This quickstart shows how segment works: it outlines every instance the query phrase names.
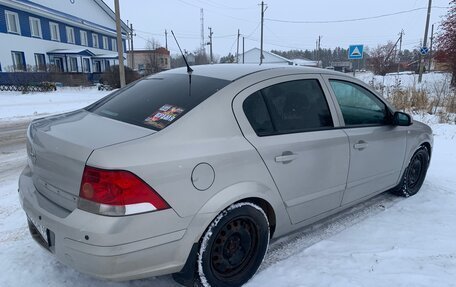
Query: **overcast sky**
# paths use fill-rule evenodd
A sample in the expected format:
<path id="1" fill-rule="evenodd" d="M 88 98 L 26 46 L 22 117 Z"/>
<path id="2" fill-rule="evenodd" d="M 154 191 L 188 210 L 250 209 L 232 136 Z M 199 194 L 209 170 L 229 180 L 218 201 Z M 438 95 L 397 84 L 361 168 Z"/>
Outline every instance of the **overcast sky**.
<path id="1" fill-rule="evenodd" d="M 351 44 L 362 44 L 372 47 L 397 39 L 402 28 L 405 33 L 402 47 L 411 49 L 418 46 L 424 34 L 426 11 L 428 0 L 321 0 L 315 1 L 305 0 L 266 0 L 267 8 L 265 13 L 264 32 L 264 50 L 314 49 L 317 37 L 321 35 L 321 48 L 347 47 Z M 208 41 L 208 26 L 213 30 L 213 52 L 221 56 L 236 52 L 237 28 L 241 30 L 240 52 L 242 52 L 242 36 L 245 36 L 245 50 L 260 46 L 260 1 L 240 0 L 173 0 L 161 1 L 139 0 L 120 0 L 121 16 L 123 20 L 133 23 L 135 31 L 135 48 L 144 48 L 147 39 L 154 39 L 164 46 L 165 42 L 164 30 L 174 30 L 182 48 L 192 52 L 200 47 L 201 35 L 200 9 L 204 8 L 204 31 L 205 41 Z M 434 0 L 430 23 L 438 23 L 448 10 L 436 7 L 448 7 L 449 0 Z M 377 16 L 411 10 L 417 10 L 402 14 L 360 21 L 329 23 L 290 23 L 294 21 L 329 21 L 346 20 Z M 168 39 L 168 47 L 173 54 L 179 51 L 170 33 Z M 114 8 L 114 0 L 104 0 L 108 5 Z"/>

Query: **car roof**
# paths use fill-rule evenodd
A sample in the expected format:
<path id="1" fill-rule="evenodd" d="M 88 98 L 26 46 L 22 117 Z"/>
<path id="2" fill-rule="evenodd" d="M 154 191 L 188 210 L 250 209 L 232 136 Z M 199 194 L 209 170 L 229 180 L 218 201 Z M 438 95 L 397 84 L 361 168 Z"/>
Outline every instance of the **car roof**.
<path id="1" fill-rule="evenodd" d="M 210 65 L 200 65 L 190 66 L 193 70 L 192 75 L 202 76 L 222 79 L 224 80 L 233 81 L 251 74 L 274 69 L 285 71 L 289 71 L 290 74 L 295 73 L 338 74 L 340 73 L 330 70 L 312 67 L 294 66 L 289 65 L 267 64 L 263 65 L 253 64 L 214 64 Z M 159 73 L 161 74 L 165 73 L 166 74 L 170 73 L 175 74 L 187 74 L 187 67 L 182 67 Z"/>

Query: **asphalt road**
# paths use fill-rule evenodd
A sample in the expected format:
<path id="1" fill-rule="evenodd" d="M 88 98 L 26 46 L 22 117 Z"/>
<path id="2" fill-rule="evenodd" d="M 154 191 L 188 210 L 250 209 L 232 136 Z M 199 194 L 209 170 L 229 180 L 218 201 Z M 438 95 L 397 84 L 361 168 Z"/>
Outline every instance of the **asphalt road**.
<path id="1" fill-rule="evenodd" d="M 26 134 L 27 128 L 30 123 L 30 119 L 25 121 L 3 122 L 0 121 L 0 154 L 7 154 L 16 151 L 16 150 L 25 148 L 26 138 Z"/>
<path id="2" fill-rule="evenodd" d="M 30 119 L 25 121 L 5 122 L 0 122 L 0 180 L 10 175 L 15 174 L 25 166 L 26 162 L 26 152 L 25 148 L 26 142 L 26 134 L 27 128 L 30 123 Z"/>

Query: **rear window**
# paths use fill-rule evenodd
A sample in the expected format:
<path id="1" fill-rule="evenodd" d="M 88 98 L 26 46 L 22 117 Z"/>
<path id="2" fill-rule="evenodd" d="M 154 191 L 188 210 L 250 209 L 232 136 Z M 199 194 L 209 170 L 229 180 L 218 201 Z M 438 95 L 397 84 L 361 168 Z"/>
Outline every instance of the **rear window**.
<path id="1" fill-rule="evenodd" d="M 199 76 L 192 76 L 191 81 L 191 89 L 189 89 L 189 77 L 185 74 L 163 74 L 150 77 L 132 84 L 106 97 L 86 108 L 89 111 L 99 115 L 132 124 L 159 131 L 174 122 L 216 92 L 230 83 L 230 81 L 214 78 Z"/>

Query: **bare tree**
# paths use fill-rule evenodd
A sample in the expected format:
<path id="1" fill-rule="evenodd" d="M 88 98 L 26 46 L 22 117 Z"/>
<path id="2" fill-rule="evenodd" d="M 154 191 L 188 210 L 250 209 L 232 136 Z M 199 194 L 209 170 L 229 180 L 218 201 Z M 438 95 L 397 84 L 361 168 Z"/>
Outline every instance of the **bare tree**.
<path id="1" fill-rule="evenodd" d="M 444 62 L 448 64 L 452 72 L 452 78 L 451 83 L 453 87 L 456 87 L 456 0 L 450 0 L 450 7 L 447 14 L 445 18 L 440 26 L 441 31 L 439 33 L 437 39 L 437 46 L 440 51 L 437 55 L 437 61 Z"/>
<path id="2" fill-rule="evenodd" d="M 152 38 L 147 41 L 146 46 L 146 50 L 148 50 L 148 52 L 146 56 L 144 70 L 145 70 L 145 74 L 153 74 L 157 73 L 161 71 L 160 61 L 160 57 L 157 52 L 157 49 L 161 47 L 161 46 L 160 42 L 159 42 L 153 38 Z"/>
<path id="3" fill-rule="evenodd" d="M 378 75 L 384 75 L 389 72 L 395 67 L 397 67 L 394 61 L 394 57 L 392 55 L 394 48 L 394 43 L 389 42 L 385 45 L 378 45 L 376 48 L 370 49 L 370 57 L 368 61 L 371 68 L 374 73 Z"/>
<path id="4" fill-rule="evenodd" d="M 209 64 L 209 60 L 206 54 L 204 53 L 200 50 L 195 50 L 194 54 L 195 56 L 195 65 L 200 65 Z"/>

